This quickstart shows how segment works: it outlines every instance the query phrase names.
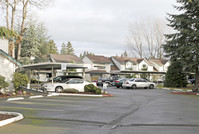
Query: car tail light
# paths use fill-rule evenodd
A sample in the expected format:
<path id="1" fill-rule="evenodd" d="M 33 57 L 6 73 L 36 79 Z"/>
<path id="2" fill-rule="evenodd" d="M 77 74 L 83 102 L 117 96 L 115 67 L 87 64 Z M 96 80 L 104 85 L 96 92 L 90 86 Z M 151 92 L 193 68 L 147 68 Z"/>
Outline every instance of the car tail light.
<path id="1" fill-rule="evenodd" d="M 126 82 L 126 84 L 129 84 L 129 82 Z"/>
<path id="2" fill-rule="evenodd" d="M 119 83 L 119 81 L 114 81 L 117 83 Z"/>

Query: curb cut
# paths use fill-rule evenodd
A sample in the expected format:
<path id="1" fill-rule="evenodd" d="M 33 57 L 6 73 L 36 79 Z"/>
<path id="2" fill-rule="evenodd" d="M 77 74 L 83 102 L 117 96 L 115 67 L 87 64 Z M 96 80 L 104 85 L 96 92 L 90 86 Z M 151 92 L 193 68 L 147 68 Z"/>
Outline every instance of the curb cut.
<path id="1" fill-rule="evenodd" d="M 7 99 L 7 101 L 11 101 L 18 100 L 23 100 L 25 98 L 21 97 L 17 97 L 19 98 L 11 98 Z"/>
<path id="2" fill-rule="evenodd" d="M 21 120 L 24 118 L 22 114 L 14 112 L 6 112 L 0 111 L 0 114 L 15 115 L 17 116 L 12 118 L 11 118 L 1 121 L 0 122 L 0 127 L 1 127 L 8 124 Z"/>

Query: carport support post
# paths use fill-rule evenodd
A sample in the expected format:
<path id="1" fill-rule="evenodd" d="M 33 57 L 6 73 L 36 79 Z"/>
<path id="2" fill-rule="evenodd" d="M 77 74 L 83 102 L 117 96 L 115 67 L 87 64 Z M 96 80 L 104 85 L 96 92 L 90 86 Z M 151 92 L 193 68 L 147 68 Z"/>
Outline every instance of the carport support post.
<path id="1" fill-rule="evenodd" d="M 83 76 L 84 81 L 85 79 L 85 68 L 83 68 L 83 75 L 82 73 Z"/>
<path id="2" fill-rule="evenodd" d="M 39 67 L 38 70 L 38 91 L 39 89 L 39 85 L 40 87 L 39 80 L 40 80 L 39 75 Z"/>
<path id="3" fill-rule="evenodd" d="M 53 84 L 54 72 L 54 68 L 52 66 L 52 73 L 51 71 L 52 75 L 52 82 Z"/>

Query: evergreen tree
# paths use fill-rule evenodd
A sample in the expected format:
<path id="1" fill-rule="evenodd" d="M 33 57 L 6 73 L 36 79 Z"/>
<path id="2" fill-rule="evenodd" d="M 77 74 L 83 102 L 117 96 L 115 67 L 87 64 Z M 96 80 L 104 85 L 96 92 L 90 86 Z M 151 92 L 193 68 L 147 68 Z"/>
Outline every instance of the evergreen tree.
<path id="1" fill-rule="evenodd" d="M 177 63 L 181 64 L 184 70 L 179 70 L 182 71 L 193 71 L 194 69 L 196 80 L 196 88 L 198 88 L 199 84 L 199 22 L 199 0 L 177 0 L 177 3 L 181 4 L 179 5 L 181 6 L 175 6 L 173 7 L 181 13 L 177 14 L 168 14 L 169 16 L 168 21 L 170 22 L 169 26 L 173 28 L 176 32 L 176 33 L 166 35 L 166 44 L 163 46 L 166 53 L 166 56 L 170 57 L 172 61 L 176 61 L 175 65 L 177 66 L 176 62 Z M 176 71 L 172 73 L 176 74 Z M 172 76 L 168 78 L 172 79 Z"/>
<path id="2" fill-rule="evenodd" d="M 125 51 L 123 55 L 124 57 L 128 57 L 128 54 L 126 50 Z"/>
<path id="3" fill-rule="evenodd" d="M 164 86 L 169 87 L 186 87 L 187 83 L 186 80 L 186 76 L 183 72 L 182 74 L 183 70 L 181 69 L 183 69 L 182 64 L 181 66 L 180 62 L 176 61 L 172 61 L 174 62 L 171 62 L 171 64 L 168 68 L 168 70 L 166 74 L 165 79 Z"/>
<path id="4" fill-rule="evenodd" d="M 70 55 L 74 55 L 74 50 L 71 43 L 70 42 L 69 40 L 68 43 L 66 47 L 66 54 Z"/>
<path id="5" fill-rule="evenodd" d="M 147 65 L 145 64 L 143 64 L 141 70 L 143 71 L 147 71 L 148 69 Z M 141 76 L 141 78 L 147 79 L 148 75 L 147 73 L 143 73 L 139 76 Z"/>
<path id="6" fill-rule="evenodd" d="M 48 43 L 48 47 L 49 51 L 48 49 L 49 52 L 47 53 L 52 54 L 58 54 L 58 50 L 56 45 L 54 41 L 55 40 L 49 40 Z"/>
<path id="7" fill-rule="evenodd" d="M 67 54 L 67 48 L 65 43 L 63 42 L 61 47 L 61 51 L 60 54 Z"/>

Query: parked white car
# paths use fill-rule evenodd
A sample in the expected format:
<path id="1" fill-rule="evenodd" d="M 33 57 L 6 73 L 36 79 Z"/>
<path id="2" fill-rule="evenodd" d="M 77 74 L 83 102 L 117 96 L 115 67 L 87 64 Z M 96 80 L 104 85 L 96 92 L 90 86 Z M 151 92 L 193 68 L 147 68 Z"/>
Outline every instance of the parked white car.
<path id="1" fill-rule="evenodd" d="M 60 92 L 64 89 L 75 89 L 79 91 L 80 92 L 84 92 L 84 86 L 90 84 L 94 84 L 96 87 L 96 83 L 93 83 L 82 80 L 84 79 L 73 78 L 71 80 L 70 78 L 67 82 L 63 83 L 46 83 L 42 85 L 42 89 L 46 90 L 44 91 L 53 92 Z"/>
<path id="2" fill-rule="evenodd" d="M 156 86 L 155 83 L 153 83 L 141 78 L 132 78 L 132 79 L 125 81 L 122 85 L 123 88 L 133 88 L 131 89 L 140 88 L 147 88 L 152 89 Z"/>

